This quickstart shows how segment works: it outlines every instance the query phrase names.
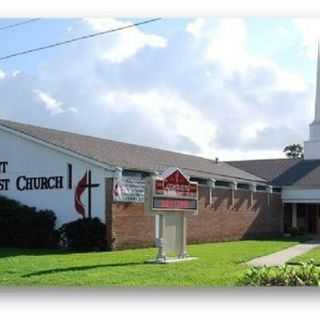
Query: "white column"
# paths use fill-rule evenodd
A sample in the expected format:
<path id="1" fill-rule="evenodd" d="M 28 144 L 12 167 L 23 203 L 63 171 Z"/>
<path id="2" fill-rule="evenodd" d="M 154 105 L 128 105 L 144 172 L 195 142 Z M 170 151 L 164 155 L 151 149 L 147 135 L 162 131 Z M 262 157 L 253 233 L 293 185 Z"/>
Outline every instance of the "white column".
<path id="1" fill-rule="evenodd" d="M 272 187 L 272 186 L 267 186 L 267 202 L 269 208 L 271 204 Z"/>
<path id="2" fill-rule="evenodd" d="M 215 181 L 217 181 L 213 179 L 209 179 L 208 183 L 209 189 L 209 206 L 212 207 L 213 205 L 213 191 L 215 187 Z"/>
<path id="3" fill-rule="evenodd" d="M 294 203 L 292 205 L 292 226 L 293 228 L 297 228 L 298 224 L 297 223 L 297 205 L 298 204 Z"/>
<path id="4" fill-rule="evenodd" d="M 234 207 L 235 197 L 235 190 L 237 190 L 237 183 L 236 181 L 232 181 L 231 184 L 232 201 L 232 207 Z"/>
<path id="5" fill-rule="evenodd" d="M 250 195 L 250 204 L 251 208 L 253 206 L 254 198 L 254 192 L 256 192 L 256 184 L 254 183 L 253 182 L 250 186 L 250 192 L 251 190 Z"/>

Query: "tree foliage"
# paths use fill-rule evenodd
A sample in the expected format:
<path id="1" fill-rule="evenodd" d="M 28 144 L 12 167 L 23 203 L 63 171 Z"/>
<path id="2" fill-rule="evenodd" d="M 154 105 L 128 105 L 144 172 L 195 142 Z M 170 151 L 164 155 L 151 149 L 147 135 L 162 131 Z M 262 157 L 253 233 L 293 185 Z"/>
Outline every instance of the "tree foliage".
<path id="1" fill-rule="evenodd" d="M 293 144 L 285 147 L 283 151 L 286 155 L 288 158 L 293 159 L 302 159 L 303 157 L 303 147 L 299 144 Z"/>

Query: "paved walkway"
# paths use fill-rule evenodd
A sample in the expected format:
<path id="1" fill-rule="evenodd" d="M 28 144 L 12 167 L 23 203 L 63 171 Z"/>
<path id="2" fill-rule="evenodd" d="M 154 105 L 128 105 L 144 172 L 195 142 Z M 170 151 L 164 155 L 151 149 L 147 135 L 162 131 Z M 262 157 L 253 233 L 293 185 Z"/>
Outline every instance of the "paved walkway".
<path id="1" fill-rule="evenodd" d="M 318 240 L 314 240 L 305 243 L 296 245 L 281 251 L 265 256 L 254 259 L 248 262 L 249 265 L 254 266 L 278 266 L 283 264 L 295 257 L 303 254 L 315 248 L 320 246 L 320 241 Z"/>

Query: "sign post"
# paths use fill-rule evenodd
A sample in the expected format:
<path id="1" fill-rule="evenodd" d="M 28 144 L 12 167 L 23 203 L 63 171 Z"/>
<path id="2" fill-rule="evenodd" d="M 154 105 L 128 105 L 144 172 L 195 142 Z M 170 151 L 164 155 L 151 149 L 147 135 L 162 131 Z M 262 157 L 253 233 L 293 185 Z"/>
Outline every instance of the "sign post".
<path id="1" fill-rule="evenodd" d="M 159 248 L 157 256 L 153 262 L 160 263 L 168 263 L 195 259 L 188 256 L 186 249 L 187 225 L 187 216 L 198 214 L 198 183 L 192 182 L 180 170 L 176 168 L 166 170 L 161 176 L 152 177 L 146 182 L 145 189 L 145 213 L 155 215 L 156 233 L 155 245 Z"/>

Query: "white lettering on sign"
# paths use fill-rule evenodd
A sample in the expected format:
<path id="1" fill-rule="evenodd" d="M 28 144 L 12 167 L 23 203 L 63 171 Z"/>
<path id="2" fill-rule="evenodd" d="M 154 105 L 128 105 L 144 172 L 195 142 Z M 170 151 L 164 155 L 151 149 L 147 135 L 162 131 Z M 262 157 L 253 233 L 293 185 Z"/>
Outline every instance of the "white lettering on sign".
<path id="1" fill-rule="evenodd" d="M 165 180 L 156 180 L 155 183 L 155 194 L 160 195 L 166 195 L 174 197 L 189 197 L 193 198 L 197 196 L 197 188 L 196 184 L 189 183 L 187 184 L 179 184 L 169 183 Z"/>
<path id="2" fill-rule="evenodd" d="M 136 175 L 134 176 L 123 176 L 120 178 L 114 180 L 113 195 L 113 200 L 120 202 L 131 202 L 144 203 L 144 193 L 145 183 L 144 178 L 140 175 Z"/>

